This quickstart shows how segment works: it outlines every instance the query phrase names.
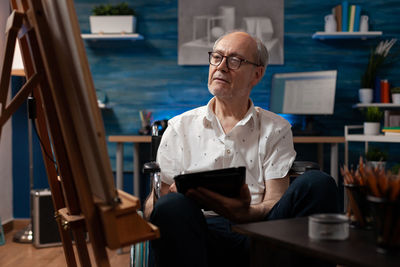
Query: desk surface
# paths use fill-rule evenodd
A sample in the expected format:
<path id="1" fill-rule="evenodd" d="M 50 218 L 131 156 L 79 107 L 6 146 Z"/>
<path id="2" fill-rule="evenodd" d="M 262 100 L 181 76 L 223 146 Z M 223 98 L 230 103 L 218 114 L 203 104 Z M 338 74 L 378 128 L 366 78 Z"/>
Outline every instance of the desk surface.
<path id="1" fill-rule="evenodd" d="M 151 141 L 151 136 L 141 135 L 135 135 L 137 136 L 131 135 L 113 135 L 108 137 L 108 141 L 111 142 L 123 142 L 142 143 L 150 143 Z"/>
<path id="2" fill-rule="evenodd" d="M 308 236 L 308 217 L 283 220 L 279 220 L 245 224 L 233 226 L 234 231 L 241 233 L 263 242 L 268 246 L 279 247 L 291 250 L 310 256 L 316 257 L 334 262 L 334 263 L 352 266 L 400 266 L 400 252 L 395 255 L 386 255 L 376 252 L 376 248 L 372 231 L 354 229 L 350 229 L 350 238 L 344 241 L 323 241 L 311 240 Z"/>
<path id="3" fill-rule="evenodd" d="M 294 136 L 293 138 L 293 142 L 296 143 L 343 143 L 346 141 L 345 140 L 344 136 Z"/>

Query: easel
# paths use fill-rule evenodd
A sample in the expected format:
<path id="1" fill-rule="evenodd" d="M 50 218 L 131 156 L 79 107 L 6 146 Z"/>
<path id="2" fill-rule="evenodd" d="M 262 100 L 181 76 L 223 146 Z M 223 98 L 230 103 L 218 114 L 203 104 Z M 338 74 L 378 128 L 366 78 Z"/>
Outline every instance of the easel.
<path id="1" fill-rule="evenodd" d="M 0 138 L 3 125 L 26 99 L 31 94 L 35 96 L 37 105 L 37 122 L 38 134 L 43 144 L 42 152 L 56 213 L 57 222 L 68 266 L 77 266 L 69 230 L 73 233 L 81 266 L 91 266 L 85 236 L 87 230 L 92 246 L 97 266 L 110 266 L 105 246 L 112 249 L 159 237 L 159 232 L 157 228 L 143 220 L 137 213 L 140 206 L 139 199 L 121 191 L 116 192 L 106 148 L 105 134 L 100 112 L 97 106 L 96 96 L 87 61 L 72 0 L 10 0 L 13 11 L 7 21 L 5 54 L 0 81 Z M 14 98 L 7 104 L 7 98 L 14 48 L 17 37 L 21 50 L 27 81 Z"/>

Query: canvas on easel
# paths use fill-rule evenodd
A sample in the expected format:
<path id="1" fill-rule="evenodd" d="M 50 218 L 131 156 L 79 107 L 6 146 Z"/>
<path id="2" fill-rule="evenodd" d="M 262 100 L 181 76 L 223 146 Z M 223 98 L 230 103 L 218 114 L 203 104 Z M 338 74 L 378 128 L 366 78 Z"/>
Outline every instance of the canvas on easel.
<path id="1" fill-rule="evenodd" d="M 13 12 L 8 21 L 6 29 L 7 45 L 0 84 L 0 135 L 2 126 L 28 95 L 33 95 L 37 101 L 37 117 L 36 121 L 39 136 L 42 141 L 42 152 L 53 198 L 59 228 L 68 266 L 76 266 L 70 238 L 65 230 L 67 225 L 72 230 L 77 247 L 79 259 L 82 266 L 90 266 L 83 232 L 88 231 L 95 257 L 98 266 L 109 266 L 105 246 L 112 249 L 159 237 L 158 229 L 141 218 L 136 212 L 140 208 L 139 199 L 115 188 L 112 171 L 107 151 L 104 127 L 97 101 L 94 87 L 73 3 L 67 0 L 11 0 Z M 9 63 L 17 35 L 28 81 L 10 103 L 6 103 L 6 98 L 11 68 Z"/>

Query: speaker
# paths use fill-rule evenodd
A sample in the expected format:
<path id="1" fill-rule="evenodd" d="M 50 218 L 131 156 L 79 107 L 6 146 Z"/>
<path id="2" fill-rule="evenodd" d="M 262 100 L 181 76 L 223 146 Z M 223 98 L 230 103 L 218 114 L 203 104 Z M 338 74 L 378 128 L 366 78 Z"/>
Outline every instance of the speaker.
<path id="1" fill-rule="evenodd" d="M 56 246 L 61 245 L 61 241 L 56 220 L 54 216 L 54 209 L 52 201 L 51 192 L 49 189 L 42 189 L 38 190 L 31 190 L 32 209 L 33 207 L 32 216 L 32 220 L 33 242 L 34 246 L 39 248 L 44 247 Z"/>

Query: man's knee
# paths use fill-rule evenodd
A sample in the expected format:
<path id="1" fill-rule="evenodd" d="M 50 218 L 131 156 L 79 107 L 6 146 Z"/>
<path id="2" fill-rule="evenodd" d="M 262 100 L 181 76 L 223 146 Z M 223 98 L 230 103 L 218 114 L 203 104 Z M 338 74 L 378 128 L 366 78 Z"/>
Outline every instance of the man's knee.
<path id="1" fill-rule="evenodd" d="M 295 179 L 294 183 L 298 183 L 301 186 L 305 186 L 317 189 L 318 191 L 325 190 L 335 191 L 337 190 L 337 186 L 334 179 L 329 175 L 324 172 L 317 170 L 311 170 L 306 172 L 297 178 Z"/>
<path id="2" fill-rule="evenodd" d="M 325 212 L 339 212 L 339 195 L 338 188 L 334 179 L 329 175 L 321 171 L 315 170 L 311 170 L 306 172 L 295 180 L 299 189 L 303 191 L 308 192 L 307 195 L 312 198 L 314 203 L 317 205 L 322 205 Z"/>
<path id="3" fill-rule="evenodd" d="M 198 205 L 192 200 L 179 193 L 170 193 L 159 198 L 155 204 L 154 208 L 150 217 L 150 221 L 156 224 L 162 222 L 163 220 L 167 220 L 171 223 L 171 220 L 181 221 L 185 217 L 202 216 L 202 213 Z"/>

